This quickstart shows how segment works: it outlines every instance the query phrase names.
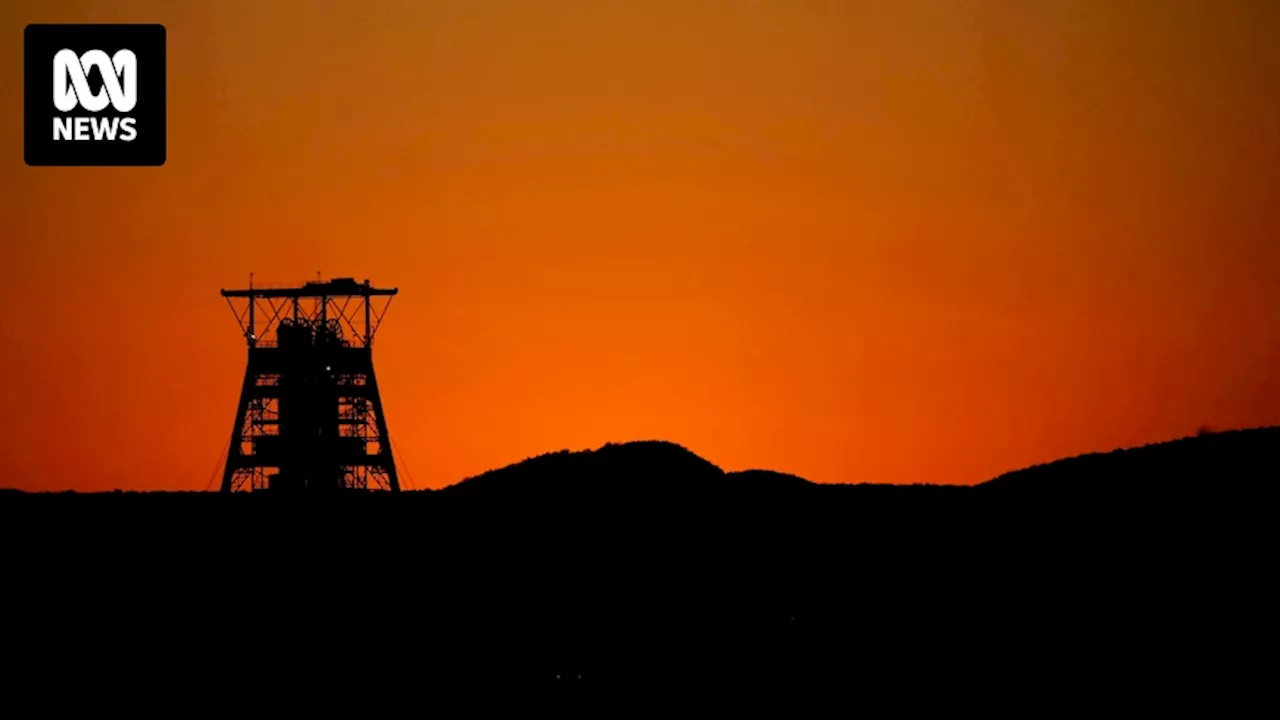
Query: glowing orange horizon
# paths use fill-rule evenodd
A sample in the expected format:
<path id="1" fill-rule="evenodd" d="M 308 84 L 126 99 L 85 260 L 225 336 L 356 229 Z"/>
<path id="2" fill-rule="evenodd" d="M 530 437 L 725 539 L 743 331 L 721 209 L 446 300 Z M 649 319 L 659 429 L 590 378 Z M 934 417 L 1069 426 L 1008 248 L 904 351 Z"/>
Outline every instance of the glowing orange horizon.
<path id="1" fill-rule="evenodd" d="M 259 282 L 347 275 L 401 288 L 374 351 L 392 435 L 417 486 L 438 487 L 539 453 L 641 439 L 673 440 L 728 470 L 765 467 L 825 482 L 977 482 L 1037 462 L 1219 429 L 1280 423 L 1280 92 L 1276 92 L 1280 7 L 1262 3 L 1112 3 L 1102 0 L 907 2 L 434 2 L 301 3 L 21 2 L 0 9 L 14 58 L 27 22 L 164 22 L 168 31 L 169 160 L 163 168 L 27 168 L 21 160 L 21 112 L 0 115 L 0 136 L 11 139 L 0 177 L 9 195 L 0 219 L 0 311 L 3 486 L 31 489 L 203 489 L 230 431 L 245 350 L 217 289 Z M 21 67 L 0 75 L 9 108 L 21 107 Z"/>

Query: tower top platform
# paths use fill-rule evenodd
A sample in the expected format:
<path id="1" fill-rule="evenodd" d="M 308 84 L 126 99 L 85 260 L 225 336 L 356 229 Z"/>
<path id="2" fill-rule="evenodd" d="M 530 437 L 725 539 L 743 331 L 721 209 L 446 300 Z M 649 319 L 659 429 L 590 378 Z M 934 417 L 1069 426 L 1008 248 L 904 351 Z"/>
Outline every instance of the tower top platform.
<path id="1" fill-rule="evenodd" d="M 270 285 L 240 289 L 222 289 L 220 294 L 224 297 L 293 298 L 353 297 L 392 296 L 398 294 L 398 288 L 374 288 L 367 278 L 361 283 L 351 278 L 333 278 L 327 281 L 317 282 L 307 282 L 301 285 L 285 286 Z"/>

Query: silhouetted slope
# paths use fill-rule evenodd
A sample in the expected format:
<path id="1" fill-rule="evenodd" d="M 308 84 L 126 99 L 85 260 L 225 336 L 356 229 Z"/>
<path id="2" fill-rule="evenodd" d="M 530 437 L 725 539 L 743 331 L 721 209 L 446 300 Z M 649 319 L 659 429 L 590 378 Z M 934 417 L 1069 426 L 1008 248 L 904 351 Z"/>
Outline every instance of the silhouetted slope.
<path id="1" fill-rule="evenodd" d="M 1163 709 L 1193 716 L 1243 716 L 1267 684 L 1253 651 L 1239 646 L 1270 647 L 1277 640 L 1273 615 L 1278 599 L 1271 576 L 1277 562 L 1274 487 L 1280 478 L 1280 427 L 1206 434 L 1137 448 L 1081 456 L 1009 473 L 976 488 L 1006 498 L 1009 503 L 1015 606 L 1027 614 L 1013 618 L 1025 641 L 1016 645 L 1027 653 L 1015 666 L 1025 668 L 1025 690 L 1061 716 L 1093 715 L 1101 706 L 1118 715 L 1152 715 Z"/>
<path id="2" fill-rule="evenodd" d="M 1138 447 L 1072 457 L 1007 473 L 987 482 L 993 486 L 1027 483 L 1062 485 L 1057 490 L 1070 491 L 1132 492 L 1139 489 L 1150 492 L 1193 491 L 1199 492 L 1221 482 L 1245 483 L 1275 479 L 1280 463 L 1280 426 L 1204 433 L 1196 436 Z"/>

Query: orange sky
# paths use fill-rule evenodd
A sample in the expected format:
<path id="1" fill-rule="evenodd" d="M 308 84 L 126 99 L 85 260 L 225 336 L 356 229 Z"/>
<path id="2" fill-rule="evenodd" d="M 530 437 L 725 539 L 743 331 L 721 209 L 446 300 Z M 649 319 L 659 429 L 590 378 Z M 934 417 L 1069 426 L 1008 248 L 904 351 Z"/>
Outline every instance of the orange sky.
<path id="1" fill-rule="evenodd" d="M 16 2 L 1 7 L 0 262 L 1 486 L 54 489 L 205 488 L 229 432 L 244 365 L 244 345 L 218 290 L 248 280 L 303 281 L 319 271 L 401 287 L 375 351 L 391 429 L 416 487 L 437 486 L 544 451 L 651 437 L 676 441 L 725 468 L 772 467 L 821 481 L 974 482 L 1031 463 L 1220 428 L 1280 424 L 1280 4 L 1262 2 L 871 0 L 253 2 Z M 34 21 L 160 21 L 168 27 L 169 149 L 164 168 L 27 168 L 22 161 L 22 27 Z"/>

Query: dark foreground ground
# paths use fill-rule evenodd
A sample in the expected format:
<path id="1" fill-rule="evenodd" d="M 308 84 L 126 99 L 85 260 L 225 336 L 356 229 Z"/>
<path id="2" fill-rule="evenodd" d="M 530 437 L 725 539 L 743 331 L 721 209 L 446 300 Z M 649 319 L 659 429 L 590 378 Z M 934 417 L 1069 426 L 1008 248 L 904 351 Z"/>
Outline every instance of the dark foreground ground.
<path id="1" fill-rule="evenodd" d="M 317 498 L 190 494 L 0 495 L 1 717 L 197 716 L 522 717 L 554 713 L 585 717 L 980 717 L 1146 715 L 1159 707 L 1224 714 L 1252 688 L 1266 687 L 1264 669 L 1226 646 L 1242 639 L 1265 649 L 1274 639 L 1273 604 L 1272 503 L 1261 492 L 1280 475 L 1280 428 L 1213 435 L 1029 469 L 977 487 L 816 486 L 771 473 L 726 474 L 674 445 L 640 443 L 538 458 L 438 492 Z"/>

